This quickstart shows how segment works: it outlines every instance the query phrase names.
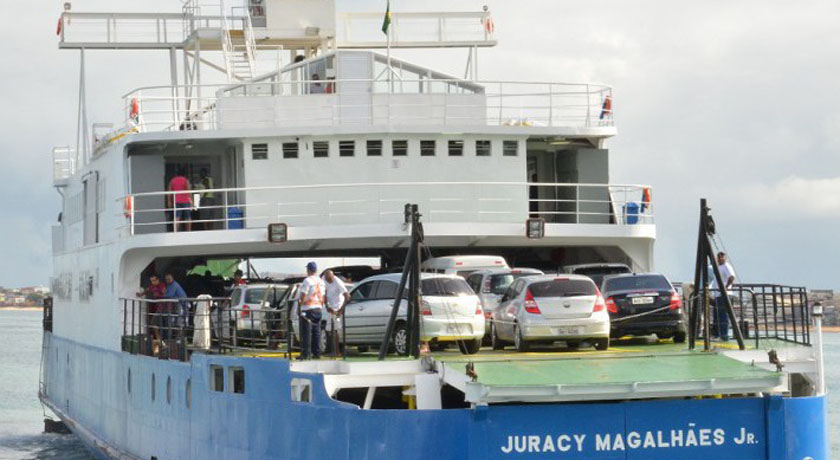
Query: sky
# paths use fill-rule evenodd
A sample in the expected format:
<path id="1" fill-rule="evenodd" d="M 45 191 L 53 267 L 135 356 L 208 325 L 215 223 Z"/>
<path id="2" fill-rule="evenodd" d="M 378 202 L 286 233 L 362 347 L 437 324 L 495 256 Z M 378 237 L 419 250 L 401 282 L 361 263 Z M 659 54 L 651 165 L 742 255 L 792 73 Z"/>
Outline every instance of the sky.
<path id="1" fill-rule="evenodd" d="M 597 82 L 613 85 L 617 136 L 609 141 L 612 183 L 644 183 L 653 185 L 657 228 L 656 269 L 679 281 L 692 279 L 699 199 L 708 198 L 722 240 L 743 282 L 770 282 L 840 289 L 840 154 L 840 92 L 837 88 L 840 71 L 840 36 L 835 28 L 840 6 L 836 0 L 781 1 L 581 0 L 392 1 L 392 10 L 479 10 L 486 3 L 493 14 L 499 46 L 480 52 L 480 79 Z M 55 223 L 61 201 L 52 186 L 51 147 L 74 144 L 78 90 L 78 51 L 58 51 L 54 29 L 64 1 L 1 2 L 9 20 L 0 31 L 0 188 L 0 286 L 47 284 L 51 271 L 50 227 Z M 122 109 L 120 96 L 136 87 L 169 83 L 166 53 L 132 52 L 89 52 L 88 57 L 88 103 L 91 122 L 111 118 Z M 73 11 L 137 11 L 142 2 L 146 11 L 180 11 L 177 0 L 74 0 Z M 463 74 L 466 50 L 448 51 L 394 51 L 394 55 L 455 74 Z M 340 10 L 384 10 L 384 0 L 336 0 Z"/>

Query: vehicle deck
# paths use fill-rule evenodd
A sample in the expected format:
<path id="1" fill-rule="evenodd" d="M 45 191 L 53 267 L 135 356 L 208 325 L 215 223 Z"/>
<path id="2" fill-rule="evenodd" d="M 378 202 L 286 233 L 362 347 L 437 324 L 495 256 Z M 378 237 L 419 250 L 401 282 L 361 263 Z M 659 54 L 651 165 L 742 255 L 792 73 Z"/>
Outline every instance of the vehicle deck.
<path id="1" fill-rule="evenodd" d="M 765 356 L 764 360 L 752 362 L 727 356 L 738 350 L 736 343 L 715 344 L 715 351 L 687 350 L 687 345 L 644 338 L 616 341 L 606 352 L 589 349 L 571 350 L 551 348 L 524 353 L 509 350 L 495 351 L 485 348 L 475 355 L 462 355 L 454 348 L 430 354 L 430 360 L 444 382 L 464 392 L 467 401 L 478 403 L 604 400 L 726 395 L 778 391 L 785 381 L 785 374 L 768 369 L 764 351 L 773 348 L 807 348 L 800 345 L 774 340 L 763 340 L 759 349 L 755 349 L 755 344 L 746 344 L 755 356 Z M 312 369 L 330 375 L 352 373 L 353 363 L 371 363 L 377 360 L 376 353 L 354 353 L 345 359 L 326 356 Z M 283 355 L 271 353 L 250 353 L 245 356 L 278 357 Z M 474 365 L 475 378 L 468 377 L 466 369 L 468 364 Z M 339 367 L 328 364 L 333 358 L 348 363 Z M 391 357 L 386 362 L 411 361 L 407 358 Z"/>

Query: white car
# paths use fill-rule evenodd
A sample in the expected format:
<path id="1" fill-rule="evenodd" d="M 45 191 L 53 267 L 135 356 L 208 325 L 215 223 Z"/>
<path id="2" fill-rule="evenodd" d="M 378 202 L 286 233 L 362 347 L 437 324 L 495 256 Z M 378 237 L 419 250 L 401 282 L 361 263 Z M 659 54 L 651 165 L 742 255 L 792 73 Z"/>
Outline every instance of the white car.
<path id="1" fill-rule="evenodd" d="M 490 327 L 490 313 L 497 308 L 500 300 L 508 288 L 515 280 L 525 276 L 543 275 L 544 273 L 540 270 L 528 268 L 498 268 L 496 269 L 487 269 L 474 272 L 465 279 L 473 290 L 478 295 L 481 302 L 485 317 L 485 339 L 489 339 Z"/>
<path id="2" fill-rule="evenodd" d="M 532 343 L 550 344 L 559 341 L 566 342 L 567 347 L 574 348 L 586 341 L 599 350 L 605 350 L 609 347 L 610 319 L 604 299 L 591 279 L 582 275 L 545 275 L 520 278 L 511 285 L 502 297 L 500 305 L 491 313 L 491 342 L 494 349 L 503 349 L 506 343 L 513 343 L 518 351 L 527 351 Z"/>
<path id="3" fill-rule="evenodd" d="M 447 274 L 456 274 L 465 278 L 470 274 L 478 270 L 488 269 L 509 268 L 505 259 L 500 256 L 472 255 L 457 255 L 432 258 L 425 260 L 421 265 L 421 271 L 428 273 Z"/>
<path id="4" fill-rule="evenodd" d="M 473 354 L 479 351 L 485 328 L 483 311 L 478 297 L 461 277 L 450 275 L 421 274 L 421 313 L 420 340 L 434 343 L 457 342 L 462 352 L 466 354 Z M 380 345 L 383 340 L 400 280 L 401 274 L 395 273 L 370 277 L 359 283 L 351 293 L 351 298 L 345 309 L 345 322 L 346 344 L 363 347 Z M 395 352 L 404 356 L 409 353 L 408 334 L 406 326 L 407 290 L 401 302 L 393 334 Z"/>

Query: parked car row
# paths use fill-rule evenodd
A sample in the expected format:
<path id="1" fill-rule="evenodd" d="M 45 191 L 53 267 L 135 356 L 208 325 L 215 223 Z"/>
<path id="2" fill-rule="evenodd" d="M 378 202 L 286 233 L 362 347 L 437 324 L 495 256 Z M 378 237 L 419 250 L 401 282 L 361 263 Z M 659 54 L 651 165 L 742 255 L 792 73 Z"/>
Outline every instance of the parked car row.
<path id="1" fill-rule="evenodd" d="M 497 351 L 511 345 L 518 351 L 528 351 L 533 345 L 563 342 L 571 349 L 587 344 L 599 350 L 608 349 L 611 337 L 655 334 L 660 338 L 683 342 L 687 336 L 680 295 L 662 274 L 634 273 L 625 264 L 590 264 L 567 267 L 564 274 L 553 275 L 531 268 L 509 268 L 504 258 L 493 256 L 454 256 L 426 260 L 422 266 L 420 339 L 441 347 L 455 343 L 464 354 L 474 354 L 480 350 L 483 341 Z M 279 283 L 266 283 L 238 286 L 231 293 L 231 310 L 226 318 L 212 318 L 224 324 L 225 336 L 266 338 L 269 342 L 285 340 L 288 330 L 298 339 L 297 302 L 300 280 L 292 279 Z M 343 342 L 363 350 L 382 344 L 399 285 L 400 273 L 370 275 L 353 286 L 344 316 Z M 392 337 L 393 353 L 408 355 L 407 306 L 408 290 L 402 296 Z M 321 334 L 322 351 L 328 349 L 327 334 Z M 326 329 L 330 316 L 323 314 L 322 328 Z"/>

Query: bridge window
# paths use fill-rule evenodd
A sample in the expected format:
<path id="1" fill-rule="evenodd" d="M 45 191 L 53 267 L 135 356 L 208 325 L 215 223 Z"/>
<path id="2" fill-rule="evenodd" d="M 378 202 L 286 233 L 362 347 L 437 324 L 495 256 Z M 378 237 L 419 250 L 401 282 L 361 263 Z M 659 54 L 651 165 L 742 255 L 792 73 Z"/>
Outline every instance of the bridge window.
<path id="1" fill-rule="evenodd" d="M 298 154 L 299 146 L 297 142 L 288 142 L 282 143 L 283 157 L 285 159 L 291 159 L 298 158 Z"/>
<path id="2" fill-rule="evenodd" d="M 464 141 L 460 140 L 448 140 L 448 146 L 449 156 L 463 156 Z"/>
<path id="3" fill-rule="evenodd" d="M 325 141 L 314 141 L 313 146 L 314 158 L 327 158 L 329 155 L 329 142 Z"/>
<path id="4" fill-rule="evenodd" d="M 420 140 L 420 152 L 421 156 L 435 156 L 436 152 L 436 140 Z"/>
<path id="5" fill-rule="evenodd" d="M 368 140 L 366 144 L 367 146 L 367 156 L 382 156 L 383 141 L 379 140 Z"/>
<path id="6" fill-rule="evenodd" d="M 392 156 L 407 156 L 408 152 L 408 140 L 392 140 Z"/>
<path id="7" fill-rule="evenodd" d="M 476 152 L 476 156 L 491 156 L 491 141 L 487 140 L 477 140 L 475 146 Z"/>
<path id="8" fill-rule="evenodd" d="M 503 142 L 503 156 L 517 156 L 518 154 L 519 145 L 518 141 L 507 140 Z"/>
<path id="9" fill-rule="evenodd" d="M 354 156 L 355 152 L 355 141 L 339 141 L 339 155 L 342 157 L 350 157 Z"/>
<path id="10" fill-rule="evenodd" d="M 268 144 L 262 143 L 264 144 L 252 144 L 251 146 L 252 160 L 268 160 Z"/>

